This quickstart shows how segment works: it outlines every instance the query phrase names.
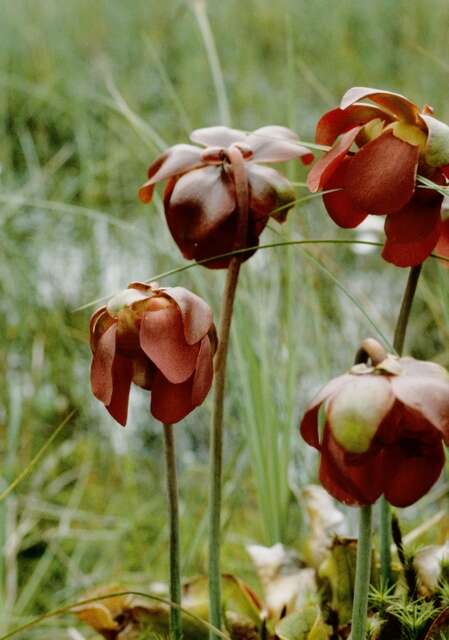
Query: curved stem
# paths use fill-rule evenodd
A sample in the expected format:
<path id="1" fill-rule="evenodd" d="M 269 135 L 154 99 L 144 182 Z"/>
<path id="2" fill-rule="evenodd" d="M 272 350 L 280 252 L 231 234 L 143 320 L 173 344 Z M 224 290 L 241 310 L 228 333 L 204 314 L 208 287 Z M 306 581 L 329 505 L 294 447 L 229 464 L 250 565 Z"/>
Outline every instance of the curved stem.
<path id="1" fill-rule="evenodd" d="M 215 370 L 213 412 L 211 435 L 210 468 L 210 493 L 209 497 L 210 509 L 209 540 L 209 593 L 210 613 L 209 620 L 214 627 L 221 629 L 221 571 L 220 567 L 221 533 L 222 472 L 223 460 L 223 413 L 226 373 L 226 367 L 233 308 L 242 256 L 233 256 L 229 264 L 220 317 L 220 329 L 218 347 L 215 359 Z M 238 218 L 235 243 L 235 249 L 239 248 L 246 242 L 248 219 L 248 184 L 244 160 L 240 151 L 235 147 L 230 147 L 227 151 L 235 182 L 238 214 Z M 215 640 L 218 636 L 211 631 L 210 636 L 211 640 Z"/>
<path id="2" fill-rule="evenodd" d="M 359 519 L 359 535 L 357 549 L 357 560 L 355 581 L 351 638 L 353 640 L 365 640 L 366 636 L 366 627 L 368 603 L 368 595 L 370 582 L 372 547 L 372 507 L 369 505 L 360 508 Z"/>
<path id="3" fill-rule="evenodd" d="M 411 268 L 409 274 L 394 332 L 393 346 L 398 355 L 402 355 L 411 310 L 418 282 L 423 265 L 418 265 Z M 387 585 L 391 582 L 391 511 L 390 506 L 386 499 L 382 496 L 380 500 L 380 546 L 381 574 L 384 584 Z"/>
<path id="4" fill-rule="evenodd" d="M 422 268 L 422 264 L 411 268 L 409 274 L 401 305 L 401 306 L 394 333 L 393 345 L 398 355 L 402 355 L 405 338 L 411 310 L 418 282 Z"/>
<path id="5" fill-rule="evenodd" d="M 167 485 L 169 508 L 170 532 L 170 600 L 178 606 L 170 608 L 170 638 L 173 640 L 181 640 L 182 636 L 182 628 L 181 611 L 179 607 L 181 603 L 180 547 L 179 524 L 178 490 L 175 447 L 173 428 L 172 424 L 164 424 L 165 454 L 166 463 Z"/>

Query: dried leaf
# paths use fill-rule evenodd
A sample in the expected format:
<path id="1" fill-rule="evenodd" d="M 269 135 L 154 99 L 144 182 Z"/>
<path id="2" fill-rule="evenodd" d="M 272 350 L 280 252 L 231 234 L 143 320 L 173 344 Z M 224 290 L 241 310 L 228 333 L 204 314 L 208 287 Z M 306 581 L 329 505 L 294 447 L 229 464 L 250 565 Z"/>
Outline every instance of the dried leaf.
<path id="1" fill-rule="evenodd" d="M 247 550 L 251 557 L 255 566 L 264 591 L 265 613 L 269 618 L 278 619 L 283 611 L 291 613 L 298 609 L 303 608 L 317 590 L 314 570 L 310 568 L 305 568 L 298 555 L 294 550 L 287 548 L 279 543 L 271 547 L 266 547 L 259 545 L 248 545 Z"/>
<path id="2" fill-rule="evenodd" d="M 308 563 L 317 570 L 327 556 L 336 535 L 344 535 L 346 527 L 345 518 L 342 512 L 336 508 L 333 500 L 329 494 L 319 485 L 310 484 L 303 488 L 301 494 L 302 501 L 305 505 L 309 522 L 309 536 L 305 544 L 304 552 Z"/>
<path id="3" fill-rule="evenodd" d="M 432 595 L 438 588 L 442 572 L 442 563 L 449 560 L 449 542 L 443 545 L 431 545 L 423 547 L 417 551 L 414 557 L 413 564 L 418 577 L 418 585 L 421 594 L 426 597 Z"/>

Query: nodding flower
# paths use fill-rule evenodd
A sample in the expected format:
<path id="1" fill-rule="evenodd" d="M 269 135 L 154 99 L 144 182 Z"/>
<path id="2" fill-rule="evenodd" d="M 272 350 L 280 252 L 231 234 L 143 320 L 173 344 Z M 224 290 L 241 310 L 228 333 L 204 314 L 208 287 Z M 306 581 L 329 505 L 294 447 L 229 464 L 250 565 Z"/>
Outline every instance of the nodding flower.
<path id="1" fill-rule="evenodd" d="M 368 345 L 367 351 L 371 356 L 371 364 L 357 364 L 346 373 L 330 381 L 310 403 L 302 420 L 300 430 L 305 441 L 320 452 L 320 480 L 329 493 L 341 502 L 351 505 L 368 505 L 373 503 L 383 494 L 390 503 L 398 507 L 408 506 L 424 496 L 438 479 L 444 466 L 445 458 L 443 443 L 449 444 L 449 375 L 445 369 L 434 363 L 388 354 L 373 338 L 362 343 Z"/>
<path id="2" fill-rule="evenodd" d="M 130 387 L 132 383 L 151 393 L 151 414 L 163 423 L 177 423 L 204 401 L 212 384 L 213 372 L 213 357 L 216 347 L 216 333 L 210 308 L 206 302 L 185 288 L 179 287 L 160 288 L 157 284 L 131 283 L 129 287 L 112 298 L 107 305 L 100 308 L 93 315 L 90 322 L 90 339 L 93 356 L 91 371 L 91 384 L 93 393 L 106 407 L 111 415 L 124 426 L 127 420 Z"/>
<path id="3" fill-rule="evenodd" d="M 148 181 L 140 188 L 139 195 L 145 204 L 152 200 L 155 183 L 167 180 L 164 195 L 164 206 L 166 218 L 171 234 L 185 258 L 200 261 L 231 252 L 236 249 L 255 246 L 270 217 L 282 223 L 286 218 L 287 212 L 295 205 L 295 192 L 292 184 L 281 173 L 263 164 L 268 163 L 284 162 L 296 158 L 307 164 L 313 160 L 313 154 L 299 143 L 297 136 L 289 129 L 279 126 L 268 126 L 260 128 L 250 134 L 222 126 L 193 130 L 190 140 L 200 146 L 188 144 L 178 144 L 169 148 L 148 168 Z M 245 237 L 240 247 L 236 247 L 239 226 L 238 179 L 242 181 L 242 173 L 248 200 L 248 219 Z M 203 265 L 209 268 L 226 268 L 232 258 L 227 256 L 220 259 L 207 261 Z M 242 261 L 248 259 L 255 251 L 242 253 Z M 241 170 L 238 178 L 237 163 Z"/>
<path id="4" fill-rule="evenodd" d="M 308 187 L 313 192 L 324 191 L 323 200 L 328 213 L 335 223 L 344 228 L 355 228 L 370 214 L 385 216 L 385 229 L 386 239 L 382 254 L 385 260 L 401 267 L 415 266 L 422 263 L 435 248 L 440 255 L 449 256 L 449 223 L 442 220 L 443 195 L 439 191 L 419 183 L 417 174 L 443 187 L 449 180 L 449 127 L 434 117 L 432 108 L 426 105 L 422 111 L 412 102 L 402 95 L 386 91 L 355 86 L 345 94 L 339 107 L 324 114 L 318 122 L 316 133 L 316 143 L 332 146 L 318 161 L 308 175 Z"/>

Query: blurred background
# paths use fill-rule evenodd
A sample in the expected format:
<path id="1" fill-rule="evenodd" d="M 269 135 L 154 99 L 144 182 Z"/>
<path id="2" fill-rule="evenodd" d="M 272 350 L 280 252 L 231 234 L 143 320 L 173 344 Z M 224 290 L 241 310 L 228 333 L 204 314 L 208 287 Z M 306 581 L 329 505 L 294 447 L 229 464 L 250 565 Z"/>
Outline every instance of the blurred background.
<path id="1" fill-rule="evenodd" d="M 150 163 L 168 145 L 187 141 L 191 129 L 226 122 L 248 131 L 267 124 L 289 125 L 306 141 L 313 141 L 315 122 L 353 84 L 401 91 L 419 104 L 430 103 L 441 120 L 449 119 L 449 5 L 448 0 L 352 2 L 348 0 L 234 0 L 218 1 L 94 0 L 0 0 L 0 409 L 1 491 L 22 471 L 67 416 L 76 411 L 29 476 L 0 506 L 0 610 L 3 628 L 77 598 L 93 586 L 113 582 L 144 586 L 166 578 L 167 528 L 161 428 L 149 414 L 146 393 L 133 392 L 128 426 L 122 430 L 90 395 L 88 321 L 96 301 L 135 280 L 145 280 L 184 263 L 165 226 L 159 194 L 151 206 L 140 205 L 136 194 Z M 269 545 L 280 541 L 300 549 L 304 531 L 300 487 L 316 480 L 317 456 L 298 439 L 297 424 L 302 410 L 322 383 L 348 366 L 360 339 L 371 334 L 389 343 L 407 273 L 379 260 L 379 249 L 349 244 L 309 244 L 260 250 L 243 268 L 233 329 L 226 407 L 226 446 L 223 567 L 257 586 L 244 544 L 252 542 Z M 180 477 L 184 576 L 206 572 L 209 401 L 176 428 Z M 406 349 L 416 356 L 448 364 L 449 312 L 447 270 L 429 259 L 420 283 Z M 297 185 L 298 203 L 283 226 L 272 223 L 261 240 L 266 243 L 305 239 L 382 240 L 378 226 L 358 231 L 338 231 L 325 214 L 320 198 L 308 198 L 300 163 L 284 168 Z M 217 315 L 224 274 L 197 266 L 159 282 L 190 287 L 211 302 Z M 32 631 L 26 637 L 60 639 L 73 621 L 62 619 Z M 444 482 L 420 506 L 420 517 L 435 510 L 445 494 Z M 416 509 L 403 512 L 404 523 L 415 521 Z"/>

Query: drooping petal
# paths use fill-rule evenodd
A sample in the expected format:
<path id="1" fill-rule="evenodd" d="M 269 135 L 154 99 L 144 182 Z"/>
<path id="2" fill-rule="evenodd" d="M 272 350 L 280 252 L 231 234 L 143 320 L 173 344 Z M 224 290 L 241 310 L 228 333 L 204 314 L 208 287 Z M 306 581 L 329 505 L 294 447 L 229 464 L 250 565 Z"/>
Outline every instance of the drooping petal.
<path id="1" fill-rule="evenodd" d="M 385 497 L 393 506 L 404 507 L 411 505 L 425 495 L 437 480 L 443 468 L 445 459 L 442 441 L 438 433 L 428 423 L 413 412 L 410 412 L 402 418 L 405 426 L 402 436 L 395 444 L 385 448 L 384 459 Z"/>
<path id="2" fill-rule="evenodd" d="M 112 396 L 110 401 L 106 407 L 112 417 L 124 427 L 127 421 L 129 396 L 131 383 L 133 375 L 133 363 L 131 359 L 126 358 L 116 355 L 113 367 L 113 379 L 114 379 Z"/>
<path id="3" fill-rule="evenodd" d="M 323 145 L 332 145 L 338 136 L 357 126 L 363 125 L 374 119 L 380 119 L 388 123 L 392 121 L 392 116 L 388 113 L 380 108 L 375 106 L 364 104 L 353 104 L 345 109 L 337 108 L 328 112 L 321 117 L 317 125 L 316 132 L 316 143 Z"/>
<path id="4" fill-rule="evenodd" d="M 106 405 L 110 403 L 113 391 L 113 365 L 116 349 L 116 342 L 117 324 L 113 323 L 105 332 L 99 340 L 96 349 L 94 353 L 91 368 L 91 385 L 92 391 L 96 398 Z"/>
<path id="5" fill-rule="evenodd" d="M 192 403 L 194 407 L 201 405 L 205 399 L 211 387 L 213 378 L 213 359 L 210 341 L 208 336 L 206 335 L 201 341 L 200 349 L 198 355 L 193 379 L 192 390 Z"/>
<path id="6" fill-rule="evenodd" d="M 414 192 L 419 154 L 419 147 L 405 142 L 394 136 L 392 132 L 387 131 L 364 146 L 352 157 L 348 166 L 345 179 L 345 188 L 351 200 L 362 209 L 372 214 L 389 214 L 400 210 L 411 199 Z"/>
<path id="7" fill-rule="evenodd" d="M 359 132 L 362 127 L 355 127 L 341 136 L 339 140 L 334 144 L 330 151 L 321 157 L 316 163 L 308 175 L 307 182 L 309 191 L 316 192 L 323 188 L 337 168 L 338 168 L 345 158 Z"/>
<path id="8" fill-rule="evenodd" d="M 200 341 L 208 332 L 213 322 L 212 311 L 208 304 L 200 297 L 188 290 L 182 287 L 172 287 L 164 289 L 164 293 L 176 302 L 180 310 L 183 324 L 184 335 L 187 344 L 192 345 Z"/>
<path id="9" fill-rule="evenodd" d="M 334 222 L 341 227 L 346 228 L 355 228 L 366 218 L 368 214 L 352 202 L 343 188 L 346 173 L 350 159 L 345 157 L 343 161 L 337 168 L 325 185 L 325 191 L 335 189 L 339 190 L 323 194 L 323 201 L 327 211 Z"/>
<path id="10" fill-rule="evenodd" d="M 93 353 L 97 347 L 98 341 L 108 328 L 114 323 L 114 319 L 107 313 L 106 306 L 101 306 L 92 316 L 90 320 L 89 332 L 90 334 L 90 345 Z"/>
<path id="11" fill-rule="evenodd" d="M 170 424 L 178 422 L 191 412 L 195 408 L 192 402 L 192 392 L 193 376 L 184 382 L 179 384 L 174 384 L 168 381 L 159 370 L 155 375 L 151 395 L 151 412 L 154 417 L 164 424 Z"/>
<path id="12" fill-rule="evenodd" d="M 386 218 L 385 226 L 386 240 L 382 253 L 384 259 L 400 267 L 414 266 L 422 263 L 430 254 L 436 245 L 441 234 L 441 216 L 440 212 L 442 199 L 441 195 L 430 200 L 424 200 L 415 196 L 402 210 Z"/>
<path id="13" fill-rule="evenodd" d="M 399 119 L 403 119 L 412 123 L 421 122 L 421 119 L 418 107 L 405 97 L 397 93 L 365 87 L 353 87 L 346 92 L 341 101 L 340 105 L 341 109 L 345 109 L 357 102 L 366 98 L 378 104 L 387 109 Z"/>
<path id="14" fill-rule="evenodd" d="M 248 179 L 250 191 L 250 208 L 257 218 L 273 216 L 279 223 L 285 221 L 289 209 L 295 204 L 296 196 L 295 191 L 291 183 L 277 171 L 269 167 L 262 166 L 252 163 L 248 163 Z"/>
<path id="15" fill-rule="evenodd" d="M 430 115 L 421 115 L 427 126 L 428 134 L 427 145 L 425 151 L 425 157 L 426 161 L 430 166 L 437 167 L 443 167 L 449 164 L 449 126 Z"/>
<path id="16" fill-rule="evenodd" d="M 303 164 L 308 164 L 313 161 L 314 157 L 313 153 L 308 149 L 299 143 L 298 139 L 295 133 L 286 127 L 272 125 L 259 128 L 249 135 L 246 142 L 253 152 L 252 160 L 256 162 L 282 162 L 297 158 L 302 160 Z"/>
<path id="17" fill-rule="evenodd" d="M 324 386 L 315 396 L 309 404 L 303 417 L 300 424 L 300 432 L 302 437 L 309 445 L 319 449 L 321 445 L 320 440 L 320 436 L 318 428 L 318 414 L 320 407 L 325 400 L 329 399 L 345 385 L 351 383 L 353 378 L 350 374 L 344 374 L 333 379 Z"/>
<path id="18" fill-rule="evenodd" d="M 185 144 L 179 144 L 173 146 L 168 149 L 149 167 L 148 174 L 149 180 L 139 189 L 139 196 L 143 203 L 147 203 L 151 201 L 155 183 L 162 180 L 178 175 L 203 165 L 204 163 L 201 158 L 202 150 L 201 148 Z"/>
<path id="19" fill-rule="evenodd" d="M 168 224 L 173 235 L 186 241 L 199 242 L 219 226 L 232 214 L 236 207 L 234 186 L 231 176 L 220 166 L 208 166 L 190 172 L 182 177 L 176 182 L 165 207 Z"/>
<path id="20" fill-rule="evenodd" d="M 403 370 L 402 375 L 391 377 L 391 383 L 395 396 L 402 404 L 422 417 L 436 429 L 442 433 L 445 439 L 449 442 L 449 375 L 445 369 L 436 363 L 418 362 L 412 358 L 401 358 L 401 366 Z"/>
<path id="21" fill-rule="evenodd" d="M 383 477 L 382 452 L 365 460 L 362 464 L 354 465 L 347 464 L 344 453 L 332 437 L 329 431 L 326 427 L 321 456 L 319 475 L 321 482 L 328 492 L 338 500 L 348 505 L 359 506 L 372 504 L 379 498 L 383 491 Z"/>
<path id="22" fill-rule="evenodd" d="M 143 351 L 171 383 L 176 384 L 182 383 L 190 377 L 194 371 L 199 349 L 199 344 L 190 345 L 186 342 L 181 314 L 177 305 L 173 304 L 165 308 L 157 310 L 149 310 L 143 316 L 140 329 L 140 344 Z"/>
<path id="23" fill-rule="evenodd" d="M 191 133 L 190 138 L 192 142 L 208 146 L 228 147 L 232 144 L 238 142 L 246 142 L 248 138 L 248 134 L 243 131 L 223 126 L 215 126 L 211 127 L 196 129 Z"/>

